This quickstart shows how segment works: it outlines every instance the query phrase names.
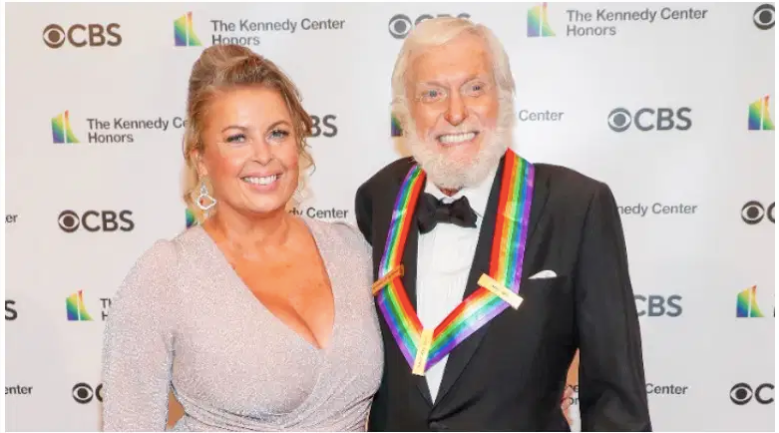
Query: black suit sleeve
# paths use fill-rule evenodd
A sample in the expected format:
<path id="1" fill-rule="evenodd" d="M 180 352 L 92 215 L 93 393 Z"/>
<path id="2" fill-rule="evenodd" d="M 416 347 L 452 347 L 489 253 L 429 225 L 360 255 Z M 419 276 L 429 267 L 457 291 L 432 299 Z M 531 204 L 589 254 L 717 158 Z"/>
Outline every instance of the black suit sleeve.
<path id="1" fill-rule="evenodd" d="M 622 225 L 614 197 L 609 187 L 599 182 L 599 187 L 593 195 L 585 220 L 576 273 L 576 312 L 580 353 L 579 376 L 581 431 L 651 431 L 645 384 L 640 328 L 629 274 L 626 248 Z"/>
<path id="2" fill-rule="evenodd" d="M 366 182 L 358 188 L 355 197 L 355 215 L 358 228 L 368 243 L 372 245 L 372 198 L 368 191 L 369 186 Z"/>

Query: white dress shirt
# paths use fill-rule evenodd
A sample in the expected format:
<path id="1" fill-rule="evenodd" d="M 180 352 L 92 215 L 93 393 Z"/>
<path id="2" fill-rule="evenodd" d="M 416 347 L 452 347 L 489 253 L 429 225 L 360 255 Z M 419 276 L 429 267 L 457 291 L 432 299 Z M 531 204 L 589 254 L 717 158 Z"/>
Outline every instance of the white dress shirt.
<path id="1" fill-rule="evenodd" d="M 425 234 L 420 234 L 418 241 L 417 276 L 417 315 L 425 329 L 434 329 L 455 308 L 462 302 L 475 252 L 484 215 L 497 168 L 478 186 L 463 189 L 450 198 L 431 182 L 426 182 L 425 191 L 449 204 L 464 195 L 477 215 L 476 228 L 468 228 L 446 223 L 438 223 L 433 230 Z M 436 399 L 447 361 L 448 355 L 427 371 L 425 376 L 434 402 Z"/>

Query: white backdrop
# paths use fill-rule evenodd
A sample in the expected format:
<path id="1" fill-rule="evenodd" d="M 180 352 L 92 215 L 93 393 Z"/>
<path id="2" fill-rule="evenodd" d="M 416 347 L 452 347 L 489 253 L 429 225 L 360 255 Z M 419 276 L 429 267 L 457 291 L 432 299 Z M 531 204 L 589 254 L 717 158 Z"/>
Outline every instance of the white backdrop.
<path id="1" fill-rule="evenodd" d="M 110 299 L 135 260 L 158 238 L 171 238 L 186 228 L 185 207 L 180 198 L 181 128 L 189 70 L 203 48 L 223 38 L 245 44 L 279 64 L 301 88 L 307 110 L 319 118 L 320 134 L 310 141 L 318 168 L 311 180 L 313 193 L 303 212 L 340 210 L 348 222 L 354 223 L 353 196 L 360 183 L 400 155 L 390 133 L 390 77 L 396 54 L 407 31 L 423 16 L 464 14 L 491 27 L 508 50 L 518 88 L 515 150 L 531 161 L 565 165 L 610 184 L 620 205 L 629 251 L 630 270 L 640 312 L 650 409 L 655 430 L 772 430 L 774 425 L 774 103 L 774 16 L 772 4 L 671 4 L 563 3 L 465 4 L 60 4 L 6 6 L 6 242 L 6 429 L 15 430 L 95 431 L 99 429 L 101 344 L 105 315 L 110 314 Z M 761 317 L 737 317 L 737 296 L 753 287 Z M 176 46 L 174 23 L 191 11 L 192 27 L 179 27 L 179 36 L 200 46 Z M 61 125 L 51 123 L 67 111 L 70 129 L 63 140 L 55 139 Z M 154 120 L 148 128 L 122 129 L 125 121 Z M 329 20 L 340 28 L 312 30 L 309 23 Z M 750 130 L 750 106 L 756 102 L 751 118 L 759 130 Z"/>

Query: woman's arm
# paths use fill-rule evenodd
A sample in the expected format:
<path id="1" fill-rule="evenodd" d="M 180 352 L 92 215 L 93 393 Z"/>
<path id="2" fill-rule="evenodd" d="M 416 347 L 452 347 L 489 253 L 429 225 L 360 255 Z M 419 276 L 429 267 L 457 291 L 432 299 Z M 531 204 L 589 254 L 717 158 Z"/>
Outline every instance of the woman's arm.
<path id="1" fill-rule="evenodd" d="M 167 241 L 157 241 L 137 262 L 124 280 L 112 302 L 111 312 L 106 323 L 103 352 L 103 431 L 165 431 L 168 413 L 168 398 L 170 386 L 173 349 L 173 335 L 171 323 L 175 315 L 175 302 L 171 302 L 175 289 L 174 275 L 176 266 L 174 245 Z"/>

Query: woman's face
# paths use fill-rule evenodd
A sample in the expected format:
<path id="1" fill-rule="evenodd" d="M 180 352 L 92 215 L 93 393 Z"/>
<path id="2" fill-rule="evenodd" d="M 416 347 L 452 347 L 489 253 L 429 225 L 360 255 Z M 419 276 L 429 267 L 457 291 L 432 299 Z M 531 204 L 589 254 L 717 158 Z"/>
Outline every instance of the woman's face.
<path id="1" fill-rule="evenodd" d="M 283 210 L 298 186 L 299 160 L 298 146 L 291 115 L 280 92 L 276 90 L 258 86 L 227 90 L 216 94 L 207 106 L 203 120 L 202 140 L 204 144 L 204 151 L 199 156 L 198 170 L 200 175 L 209 177 L 218 211 L 228 208 L 243 214 L 259 213 L 265 214 Z"/>

